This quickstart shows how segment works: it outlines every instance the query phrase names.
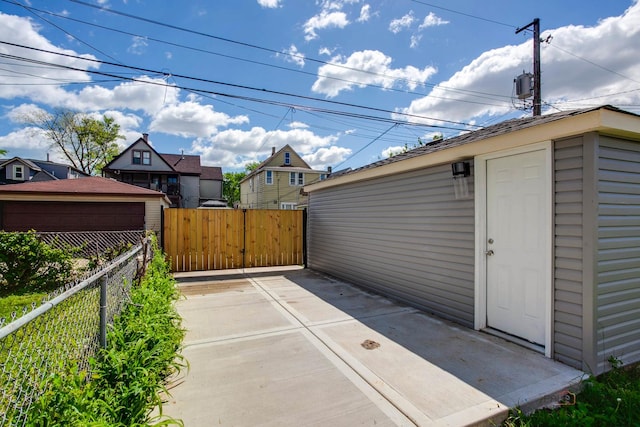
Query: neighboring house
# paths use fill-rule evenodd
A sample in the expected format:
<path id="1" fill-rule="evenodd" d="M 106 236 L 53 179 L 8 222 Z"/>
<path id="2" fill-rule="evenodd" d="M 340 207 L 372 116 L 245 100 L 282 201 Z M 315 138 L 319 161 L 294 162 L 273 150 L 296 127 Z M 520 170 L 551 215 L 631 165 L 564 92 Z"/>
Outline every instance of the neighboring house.
<path id="1" fill-rule="evenodd" d="M 119 181 L 145 188 L 161 191 L 169 197 L 172 207 L 191 208 L 196 208 L 205 201 L 212 200 L 223 200 L 222 193 L 222 175 L 221 168 L 201 166 L 199 156 L 179 154 L 162 154 L 155 151 L 149 143 L 147 133 L 140 138 L 105 166 L 102 171 L 103 176 L 115 179 Z"/>
<path id="2" fill-rule="evenodd" d="M 54 162 L 30 159 L 25 159 L 18 157 L 0 160 L 0 185 L 7 184 L 14 184 L 34 181 L 46 181 L 62 179 L 73 179 L 88 175 L 77 169 L 68 165 Z"/>
<path id="3" fill-rule="evenodd" d="M 273 147 L 271 156 L 264 161 L 240 182 L 240 200 L 239 207 L 251 209 L 297 209 L 305 207 L 307 203 L 307 197 L 303 190 L 303 186 L 326 179 L 327 171 L 313 170 L 288 144 L 278 151 Z"/>
<path id="4" fill-rule="evenodd" d="M 0 186 L 0 228 L 5 231 L 25 231 L 33 229 L 37 231 L 105 231 L 152 230 L 160 234 L 162 210 L 170 205 L 170 201 L 163 193 L 126 184 L 108 178 L 96 177 L 35 182 Z"/>
<path id="5" fill-rule="evenodd" d="M 640 361 L 640 116 L 609 106 L 512 120 L 446 140 L 439 141 L 305 187 L 309 195 L 308 246 L 308 266 L 386 294 L 463 325 L 497 335 L 541 351 L 547 356 L 596 375 L 608 369 L 611 355 L 626 364 Z"/>

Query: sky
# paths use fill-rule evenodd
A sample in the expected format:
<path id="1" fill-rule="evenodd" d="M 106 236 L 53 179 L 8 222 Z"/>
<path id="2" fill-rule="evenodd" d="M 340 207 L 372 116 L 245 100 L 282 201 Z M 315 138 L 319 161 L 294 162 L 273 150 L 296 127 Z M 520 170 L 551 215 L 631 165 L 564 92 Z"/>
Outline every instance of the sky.
<path id="1" fill-rule="evenodd" d="M 314 170 L 357 168 L 439 136 L 448 138 L 508 119 L 531 115 L 531 99 L 517 99 L 513 80 L 520 74 L 533 72 L 533 34 L 527 26 L 539 17 L 541 32 L 541 92 L 543 114 L 609 104 L 640 115 L 640 0 L 542 0 L 526 3 L 503 0 L 196 0 L 0 0 L 0 148 L 9 151 L 5 157 L 63 160 L 43 134 L 23 121 L 29 114 L 67 109 L 97 117 L 109 116 L 119 124 L 123 138 L 117 142 L 123 150 L 146 132 L 156 152 L 201 155 L 202 165 L 221 166 L 224 172 L 243 171 L 247 164 L 268 158 L 272 149 L 289 144 Z"/>

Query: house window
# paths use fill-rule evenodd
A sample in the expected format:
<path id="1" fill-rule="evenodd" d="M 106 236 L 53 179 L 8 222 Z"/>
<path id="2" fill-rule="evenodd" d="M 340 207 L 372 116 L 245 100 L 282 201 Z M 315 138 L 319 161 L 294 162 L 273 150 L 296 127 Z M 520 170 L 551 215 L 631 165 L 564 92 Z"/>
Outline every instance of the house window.
<path id="1" fill-rule="evenodd" d="M 273 183 L 273 176 L 272 171 L 268 170 L 267 169 L 266 174 L 265 181 L 267 185 L 272 185 Z"/>
<path id="2" fill-rule="evenodd" d="M 284 210 L 295 210 L 297 205 L 296 203 L 281 203 L 281 209 Z"/>
<path id="3" fill-rule="evenodd" d="M 252 192 L 254 191 L 254 181 L 253 176 L 251 179 L 250 177 L 249 183 L 249 187 Z"/>
<path id="4" fill-rule="evenodd" d="M 16 180 L 24 180 L 24 166 L 20 165 L 14 165 L 13 168 L 13 179 Z"/>
<path id="5" fill-rule="evenodd" d="M 151 165 L 151 155 L 150 151 L 137 150 L 133 150 L 132 155 L 133 155 L 132 164 L 137 165 Z"/>
<path id="6" fill-rule="evenodd" d="M 291 163 L 290 152 L 285 152 L 284 155 L 284 164 L 286 165 L 290 165 Z"/>
<path id="7" fill-rule="evenodd" d="M 302 172 L 298 173 L 294 172 L 290 172 L 290 185 L 293 186 L 299 185 L 300 186 L 304 185 L 304 175 Z"/>
<path id="8" fill-rule="evenodd" d="M 320 178 L 321 181 L 326 179 L 326 174 L 322 174 L 321 173 Z"/>

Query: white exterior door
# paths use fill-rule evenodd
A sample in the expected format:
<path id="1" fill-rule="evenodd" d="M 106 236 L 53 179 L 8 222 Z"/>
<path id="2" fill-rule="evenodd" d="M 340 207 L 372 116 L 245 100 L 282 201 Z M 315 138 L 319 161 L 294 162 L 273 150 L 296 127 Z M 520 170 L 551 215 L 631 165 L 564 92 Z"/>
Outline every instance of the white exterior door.
<path id="1" fill-rule="evenodd" d="M 550 186 L 546 150 L 538 150 L 500 157 L 492 158 L 486 160 L 486 288 L 486 322 L 489 327 L 544 346 L 546 342 L 546 332 L 548 312 L 548 297 L 550 290 L 550 276 L 548 268 L 550 261 L 550 205 L 549 198 Z"/>

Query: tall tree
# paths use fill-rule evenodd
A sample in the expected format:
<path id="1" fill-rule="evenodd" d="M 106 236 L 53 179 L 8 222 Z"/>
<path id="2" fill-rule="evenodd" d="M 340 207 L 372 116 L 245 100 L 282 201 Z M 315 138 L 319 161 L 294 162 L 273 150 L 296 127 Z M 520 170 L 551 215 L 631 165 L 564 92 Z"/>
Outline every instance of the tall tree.
<path id="1" fill-rule="evenodd" d="M 125 138 L 119 132 L 121 127 L 110 117 L 104 116 L 99 120 L 82 113 L 61 109 L 51 113 L 40 111 L 28 114 L 22 118 L 23 122 L 41 129 L 51 142 L 51 146 L 61 152 L 75 168 L 92 175 L 100 172 L 102 168 L 118 154 L 119 150 L 116 140 Z"/>
<path id="2" fill-rule="evenodd" d="M 228 201 L 229 206 L 234 206 L 236 202 L 240 202 L 240 181 L 246 176 L 246 172 L 228 172 L 223 174 L 223 197 Z"/>

